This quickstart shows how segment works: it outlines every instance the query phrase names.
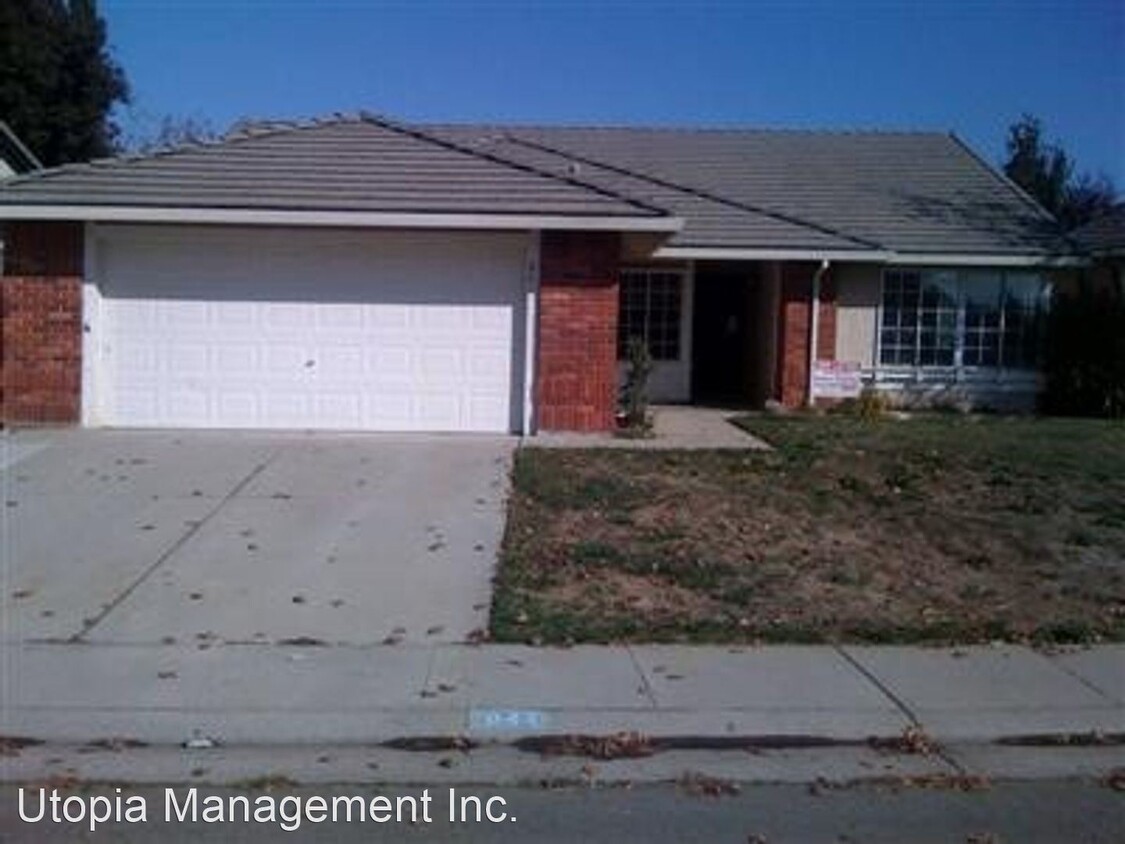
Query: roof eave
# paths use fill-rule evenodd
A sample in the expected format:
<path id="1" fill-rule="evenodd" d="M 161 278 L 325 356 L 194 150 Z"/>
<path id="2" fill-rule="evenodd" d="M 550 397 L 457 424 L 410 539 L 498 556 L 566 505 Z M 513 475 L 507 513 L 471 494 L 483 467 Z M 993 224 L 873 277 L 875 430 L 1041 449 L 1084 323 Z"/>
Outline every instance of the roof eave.
<path id="1" fill-rule="evenodd" d="M 1058 268 L 1087 266 L 1091 263 L 1087 256 L 1070 253 L 1005 253 L 1001 252 L 991 253 L 900 252 L 893 253 L 889 263 L 900 265 L 955 266 L 992 266 Z"/>
<path id="2" fill-rule="evenodd" d="M 845 250 L 829 248 L 804 248 L 790 249 L 766 247 L 711 247 L 663 246 L 654 253 L 654 258 L 706 260 L 737 260 L 820 261 L 882 263 L 910 266 L 978 266 L 1043 267 L 1080 267 L 1089 265 L 1090 259 L 1084 256 L 1068 254 L 957 253 L 953 252 L 912 252 L 889 250 Z"/>
<path id="3" fill-rule="evenodd" d="M 60 220 L 111 223 L 137 223 L 369 228 L 523 230 L 569 230 L 674 233 L 683 229 L 684 219 L 675 216 L 643 215 L 521 214 L 481 212 L 402 212 L 148 206 L 100 205 L 49 205 L 33 204 L 0 205 L 0 220 Z"/>
<path id="4" fill-rule="evenodd" d="M 830 248 L 727 247 L 664 246 L 656 251 L 653 257 L 686 260 L 775 260 L 784 261 L 827 260 L 877 262 L 886 261 L 891 253 L 884 250 L 846 250 Z"/>

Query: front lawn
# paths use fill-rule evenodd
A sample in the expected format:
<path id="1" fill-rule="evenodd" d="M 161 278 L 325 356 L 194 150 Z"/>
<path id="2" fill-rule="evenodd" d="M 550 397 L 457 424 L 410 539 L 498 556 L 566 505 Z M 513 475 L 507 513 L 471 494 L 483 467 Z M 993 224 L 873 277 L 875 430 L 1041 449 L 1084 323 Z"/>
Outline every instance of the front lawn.
<path id="1" fill-rule="evenodd" d="M 507 529 L 492 609 L 491 632 L 494 640 L 554 643 L 594 641 L 791 642 L 972 642 L 993 640 L 1071 642 L 1125 638 L 1125 426 L 1101 421 L 940 415 L 906 420 L 864 421 L 843 416 L 747 417 L 739 423 L 776 447 L 774 452 L 679 452 L 523 449 L 517 456 Z"/>

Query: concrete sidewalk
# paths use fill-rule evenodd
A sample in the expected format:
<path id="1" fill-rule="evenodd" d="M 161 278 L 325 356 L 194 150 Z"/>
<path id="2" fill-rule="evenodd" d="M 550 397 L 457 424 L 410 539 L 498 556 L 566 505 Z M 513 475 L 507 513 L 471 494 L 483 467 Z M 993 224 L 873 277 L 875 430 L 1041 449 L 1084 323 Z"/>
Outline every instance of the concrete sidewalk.
<path id="1" fill-rule="evenodd" d="M 366 744 L 423 737 L 458 736 L 504 743 L 531 736 L 574 733 L 603 735 L 623 731 L 700 740 L 773 737 L 795 741 L 863 742 L 872 737 L 895 737 L 913 725 L 942 742 L 986 742 L 1041 734 L 1125 733 L 1125 645 L 1110 645 L 1050 655 L 1015 646 L 927 649 L 907 647 L 682 647 L 678 646 L 539 648 L 499 645 L 296 647 L 258 645 L 172 646 L 28 643 L 3 646 L 0 735 L 78 742 L 125 738 L 173 746 L 199 736 L 237 745 Z"/>
<path id="2" fill-rule="evenodd" d="M 981 781 L 1074 778 L 1104 782 L 1123 766 L 1121 734 L 1125 732 L 1125 645 L 1107 646 L 1052 655 L 1010 646 L 935 650 L 903 647 L 578 647 L 566 650 L 494 645 L 284 647 L 268 645 L 159 646 L 85 643 L 0 645 L 0 782 L 185 783 L 248 787 L 248 783 L 564 784 L 582 786 L 682 781 L 695 775 L 742 783 L 919 783 L 924 787 L 976 789 Z M 642 733 L 648 750 L 639 757 L 600 756 L 575 740 L 560 756 L 542 745 L 562 733 L 601 737 L 623 731 Z M 922 729 L 925 742 L 906 734 L 907 728 Z"/>

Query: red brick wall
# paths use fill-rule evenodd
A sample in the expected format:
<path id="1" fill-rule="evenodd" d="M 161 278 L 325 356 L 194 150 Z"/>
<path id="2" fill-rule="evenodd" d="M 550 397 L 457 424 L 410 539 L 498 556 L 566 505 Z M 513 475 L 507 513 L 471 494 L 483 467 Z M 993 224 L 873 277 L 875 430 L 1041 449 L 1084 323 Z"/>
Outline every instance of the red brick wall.
<path id="1" fill-rule="evenodd" d="M 540 430 L 602 431 L 613 428 L 617 402 L 616 339 L 618 316 L 618 268 L 620 249 L 619 236 L 613 233 L 547 232 L 542 235 L 538 339 L 537 403 L 538 423 Z"/>
<path id="2" fill-rule="evenodd" d="M 808 355 L 812 280 L 819 266 L 814 263 L 784 263 L 782 267 L 778 343 L 778 371 L 779 399 L 786 407 L 799 407 L 805 403 L 807 396 L 809 362 Z M 834 361 L 836 341 L 836 298 L 835 287 L 830 270 L 821 279 L 817 349 L 818 359 Z"/>
<path id="3" fill-rule="evenodd" d="M 82 266 L 82 227 L 75 223 L 23 223 L 9 225 L 5 231 L 4 274 L 0 281 L 0 419 L 7 423 L 74 423 L 80 419 L 81 372 Z"/>

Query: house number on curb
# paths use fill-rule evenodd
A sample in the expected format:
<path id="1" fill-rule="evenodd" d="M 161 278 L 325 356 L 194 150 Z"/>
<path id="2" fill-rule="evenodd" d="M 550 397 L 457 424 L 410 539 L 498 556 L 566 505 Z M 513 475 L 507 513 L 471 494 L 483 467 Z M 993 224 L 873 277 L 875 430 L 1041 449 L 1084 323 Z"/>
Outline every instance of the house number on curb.
<path id="1" fill-rule="evenodd" d="M 470 711 L 469 720 L 470 729 L 490 731 L 541 729 L 546 725 L 548 718 L 544 712 L 533 710 L 492 709 L 474 709 Z"/>

